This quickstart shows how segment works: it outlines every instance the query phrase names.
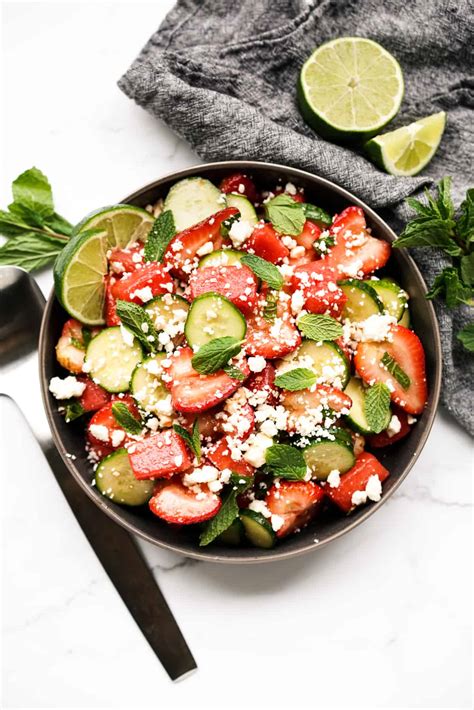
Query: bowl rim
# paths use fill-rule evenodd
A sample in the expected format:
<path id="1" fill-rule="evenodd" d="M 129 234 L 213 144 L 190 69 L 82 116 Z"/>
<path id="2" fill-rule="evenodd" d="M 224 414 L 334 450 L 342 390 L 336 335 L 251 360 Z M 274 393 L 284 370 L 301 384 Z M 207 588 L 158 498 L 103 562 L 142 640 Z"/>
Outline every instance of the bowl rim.
<path id="1" fill-rule="evenodd" d="M 434 356 L 435 370 L 430 387 L 432 405 L 425 415 L 427 419 L 415 452 L 388 493 L 379 501 L 368 506 L 364 512 L 342 529 L 320 542 L 311 541 L 300 548 L 293 550 L 275 547 L 270 555 L 261 558 L 257 551 L 251 556 L 240 556 L 227 557 L 215 548 L 188 550 L 176 545 L 158 540 L 122 518 L 119 512 L 109 507 L 106 501 L 97 498 L 92 487 L 83 479 L 74 462 L 67 453 L 53 415 L 53 403 L 50 399 L 45 369 L 47 333 L 52 309 L 56 297 L 53 286 L 45 307 L 41 324 L 38 352 L 40 381 L 43 402 L 54 442 L 66 466 L 82 489 L 97 506 L 115 522 L 131 533 L 156 546 L 196 560 L 229 564 L 258 564 L 284 560 L 318 550 L 347 534 L 379 510 L 394 493 L 405 479 L 417 460 L 430 434 L 439 404 L 442 374 L 442 356 L 440 331 L 432 302 L 427 300 L 426 304 L 435 350 Z M 197 164 L 190 167 L 168 173 L 134 191 L 119 202 L 125 204 L 137 199 L 145 192 L 155 189 L 172 180 L 176 181 L 215 168 L 240 170 L 265 169 L 285 172 L 288 177 L 303 178 L 336 193 L 349 203 L 360 206 L 370 218 L 381 226 L 392 243 L 396 238 L 396 234 L 388 224 L 365 202 L 334 182 L 301 169 L 275 163 L 250 160 L 232 160 Z M 419 282 L 422 294 L 426 294 L 427 288 L 422 275 L 413 259 L 405 249 L 399 249 L 399 254 Z"/>

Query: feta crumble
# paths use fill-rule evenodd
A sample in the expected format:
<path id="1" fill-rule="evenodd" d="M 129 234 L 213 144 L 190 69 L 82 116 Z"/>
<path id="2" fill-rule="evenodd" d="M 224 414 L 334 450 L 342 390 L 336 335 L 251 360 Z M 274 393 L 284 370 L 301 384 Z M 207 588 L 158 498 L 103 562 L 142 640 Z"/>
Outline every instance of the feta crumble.
<path id="1" fill-rule="evenodd" d="M 78 381 L 75 376 L 67 376 L 66 378 L 62 379 L 58 377 L 53 377 L 50 381 L 49 386 L 49 390 L 56 399 L 63 400 L 81 396 L 86 388 L 86 384 Z"/>

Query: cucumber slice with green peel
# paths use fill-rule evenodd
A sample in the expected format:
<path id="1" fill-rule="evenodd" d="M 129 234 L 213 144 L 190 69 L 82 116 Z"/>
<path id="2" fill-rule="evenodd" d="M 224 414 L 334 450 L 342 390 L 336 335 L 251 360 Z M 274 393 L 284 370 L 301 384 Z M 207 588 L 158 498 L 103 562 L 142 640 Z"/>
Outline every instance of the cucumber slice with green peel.
<path id="1" fill-rule="evenodd" d="M 133 242 L 140 241 L 144 242 L 155 220 L 152 214 L 137 206 L 121 204 L 108 207 L 101 208 L 89 214 L 74 227 L 73 234 L 93 229 L 102 229 L 107 232 L 108 240 L 108 249 L 125 247 Z"/>
<path id="2" fill-rule="evenodd" d="M 160 403 L 169 397 L 169 393 L 161 378 L 162 370 L 162 361 L 168 356 L 164 353 L 159 353 L 145 359 L 136 366 L 132 374 L 130 382 L 130 388 L 131 392 L 141 409 L 151 414 L 163 413 L 158 411 Z"/>
<path id="3" fill-rule="evenodd" d="M 406 306 L 403 314 L 399 321 L 399 325 L 403 326 L 407 328 L 411 328 L 411 319 L 409 310 L 408 306 Z"/>
<path id="4" fill-rule="evenodd" d="M 274 546 L 276 539 L 276 535 L 267 519 L 261 514 L 251 510 L 245 509 L 240 512 L 240 519 L 242 523 L 246 537 L 254 546 L 266 549 L 270 549 Z"/>
<path id="5" fill-rule="evenodd" d="M 348 359 L 342 350 L 336 343 L 331 341 L 321 342 L 317 342 L 310 340 L 304 340 L 297 350 L 284 358 L 281 363 L 290 363 L 294 364 L 294 368 L 307 368 L 313 371 L 320 381 L 319 384 L 326 384 L 333 385 L 341 389 L 345 387 L 350 377 L 350 364 Z M 284 369 L 277 368 L 277 375 L 290 370 L 285 365 Z"/>
<path id="6" fill-rule="evenodd" d="M 396 282 L 388 278 L 377 280 L 371 280 L 366 282 L 377 294 L 383 305 L 384 311 L 398 320 L 403 316 L 408 298 L 407 294 Z"/>
<path id="7" fill-rule="evenodd" d="M 237 546 L 241 544 L 243 536 L 243 527 L 242 523 L 240 519 L 236 519 L 231 525 L 216 538 L 216 542 L 229 546 Z"/>
<path id="8" fill-rule="evenodd" d="M 194 177 L 181 180 L 172 186 L 164 202 L 164 210 L 172 210 L 176 231 L 181 231 L 195 225 L 226 207 L 226 199 L 219 189 L 208 180 L 198 177 Z"/>
<path id="9" fill-rule="evenodd" d="M 86 368 L 93 380 L 108 391 L 114 393 L 128 391 L 131 377 L 136 366 L 142 360 L 143 352 L 136 338 L 132 346 L 125 343 L 122 337 L 120 327 L 111 327 L 103 330 L 91 340 L 87 348 L 85 359 Z"/>
<path id="10" fill-rule="evenodd" d="M 157 331 L 166 331 L 175 343 L 179 341 L 183 336 L 184 326 L 189 308 L 189 302 L 182 297 L 176 294 L 166 294 L 156 297 L 149 301 L 145 308 L 153 323 Z"/>
<path id="11" fill-rule="evenodd" d="M 331 471 L 337 470 L 341 473 L 347 472 L 355 463 L 352 440 L 346 431 L 343 436 L 340 432 L 333 430 L 334 440 L 326 438 L 319 437 L 312 442 L 304 449 L 303 454 L 307 466 L 311 469 L 312 477 L 322 480 L 326 480 Z"/>
<path id="12" fill-rule="evenodd" d="M 253 225 L 258 222 L 257 212 L 251 202 L 244 195 L 233 193 L 226 194 L 227 207 L 236 207 L 239 210 L 241 219 Z"/>
<path id="13" fill-rule="evenodd" d="M 218 266 L 227 266 L 239 264 L 242 258 L 247 252 L 241 252 L 229 249 L 224 249 L 215 251 L 201 258 L 199 262 L 198 268 L 204 268 Z"/>
<path id="14" fill-rule="evenodd" d="M 185 335 L 189 345 L 193 348 L 203 345 L 214 339 L 227 336 L 231 336 L 241 341 L 245 336 L 247 327 L 245 319 L 240 310 L 226 298 L 216 293 L 210 292 L 196 298 L 193 302 L 189 310 L 185 326 Z"/>
<path id="15" fill-rule="evenodd" d="M 370 427 L 367 421 L 365 413 L 365 404 L 366 388 L 360 379 L 352 377 L 344 391 L 352 399 L 352 405 L 349 413 L 347 416 L 347 420 L 352 429 L 362 434 L 366 435 L 375 433 Z M 389 411 L 384 429 L 388 426 L 391 418 L 391 411 Z"/>
<path id="16" fill-rule="evenodd" d="M 375 314 L 383 313 L 383 304 L 373 287 L 366 282 L 355 279 L 350 279 L 338 282 L 338 284 L 347 298 L 341 315 L 343 319 L 348 319 L 352 322 L 357 322 L 365 320 Z"/>
<path id="17" fill-rule="evenodd" d="M 95 475 L 95 485 L 100 492 L 114 502 L 131 506 L 137 506 L 144 505 L 151 498 L 155 484 L 155 480 L 137 480 L 134 475 L 130 465 L 128 453 L 125 449 L 119 449 L 108 456 L 101 461 L 98 466 Z"/>

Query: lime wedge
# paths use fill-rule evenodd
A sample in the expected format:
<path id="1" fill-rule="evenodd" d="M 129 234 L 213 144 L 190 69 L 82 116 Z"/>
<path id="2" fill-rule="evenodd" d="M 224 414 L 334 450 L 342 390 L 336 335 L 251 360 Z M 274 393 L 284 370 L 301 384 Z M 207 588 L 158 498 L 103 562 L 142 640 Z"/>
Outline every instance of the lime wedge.
<path id="1" fill-rule="evenodd" d="M 102 208 L 86 216 L 74 229 L 74 234 L 88 230 L 95 229 L 105 229 L 108 234 L 108 238 L 109 248 L 120 247 L 124 247 L 133 242 L 139 240 L 144 241 L 154 221 L 154 217 L 142 208 L 131 205 L 118 204 L 110 207 Z"/>
<path id="2" fill-rule="evenodd" d="M 58 299 L 69 314 L 83 323 L 92 326 L 104 324 L 105 276 L 108 270 L 107 253 L 110 248 L 123 247 L 138 240 L 144 240 L 154 221 L 154 217 L 141 208 L 129 205 L 118 205 L 99 210 L 88 216 L 75 227 L 72 237 L 57 259 L 54 268 L 55 290 Z"/>
<path id="3" fill-rule="evenodd" d="M 444 131 L 446 122 L 446 113 L 442 111 L 419 120 L 408 125 L 387 133 L 377 136 L 366 143 L 365 149 L 371 159 L 388 173 L 398 176 L 412 176 L 417 174 L 430 162 L 438 147 Z"/>
<path id="4" fill-rule="evenodd" d="M 403 97 L 404 86 L 401 68 L 395 58 L 374 41 L 359 37 L 342 37 L 324 44 L 317 48 L 302 67 L 298 87 L 298 96 L 301 112 L 308 124 L 324 137 L 347 141 L 361 138 L 366 139 L 376 134 L 391 121 L 398 111 Z"/>

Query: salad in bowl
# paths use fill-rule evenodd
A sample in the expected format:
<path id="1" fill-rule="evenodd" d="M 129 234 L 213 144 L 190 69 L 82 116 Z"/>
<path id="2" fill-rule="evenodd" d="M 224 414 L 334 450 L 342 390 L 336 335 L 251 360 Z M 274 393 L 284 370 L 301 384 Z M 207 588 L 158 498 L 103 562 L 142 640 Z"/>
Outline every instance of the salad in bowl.
<path id="1" fill-rule="evenodd" d="M 383 453 L 412 432 L 428 400 L 424 348 L 411 323 L 409 294 L 386 272 L 392 246 L 369 228 L 362 207 L 348 203 L 335 214 L 326 204 L 315 204 L 296 181 L 277 179 L 272 186 L 262 185 L 248 172 L 230 172 L 218 182 L 192 176 L 176 181 L 162 198 L 144 208 L 123 204 L 97 211 L 81 222 L 55 265 L 55 294 L 68 315 L 54 351 L 62 373 L 49 378 L 49 395 L 67 422 L 81 423 L 91 485 L 113 504 L 140 509 L 147 518 L 172 527 L 176 535 L 191 529 L 198 545 L 253 546 L 268 549 L 303 531 L 307 525 L 328 513 L 342 518 L 380 501 L 391 472 Z"/>

